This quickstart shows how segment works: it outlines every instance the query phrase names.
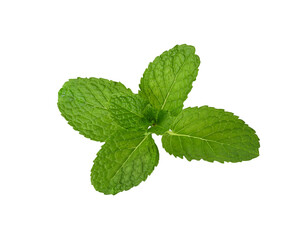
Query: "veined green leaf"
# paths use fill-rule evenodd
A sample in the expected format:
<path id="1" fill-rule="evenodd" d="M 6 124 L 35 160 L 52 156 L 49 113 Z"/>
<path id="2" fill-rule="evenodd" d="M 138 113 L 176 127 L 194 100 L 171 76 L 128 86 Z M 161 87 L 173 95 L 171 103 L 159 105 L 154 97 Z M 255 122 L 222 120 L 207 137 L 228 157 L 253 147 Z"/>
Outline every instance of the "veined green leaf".
<path id="1" fill-rule="evenodd" d="M 72 79 L 65 83 L 58 93 L 58 107 L 62 115 L 72 127 L 86 137 L 98 141 L 104 141 L 118 130 L 121 128 L 113 122 L 108 111 L 108 107 L 109 101 L 112 95 L 120 93 L 129 94 L 133 94 L 130 89 L 128 89 L 121 83 L 99 78 L 79 78 L 75 79 Z"/>
<path id="2" fill-rule="evenodd" d="M 183 44 L 185 45 L 177 45 L 168 51 L 166 51 L 159 56 L 151 63 L 145 71 L 141 80 L 139 94 L 148 100 L 154 108 L 156 108 L 158 112 L 162 110 L 170 111 L 172 115 L 176 115 L 183 109 L 183 103 L 186 99 L 192 87 L 193 80 L 195 81 L 198 71 L 198 67 L 200 63 L 200 59 L 195 53 L 195 47 Z"/>
<path id="3" fill-rule="evenodd" d="M 131 95 L 117 95 L 112 97 L 110 101 L 109 110 L 110 114 L 114 121 L 122 127 L 126 129 L 146 129 L 151 123 L 144 115 L 144 110 L 148 103 L 135 93 Z"/>
<path id="4" fill-rule="evenodd" d="M 157 120 L 155 124 L 149 129 L 148 128 L 148 132 L 154 133 L 158 135 L 162 135 L 167 131 L 169 130 L 173 122 L 174 118 L 174 117 L 171 116 L 169 112 L 163 110 L 159 112 Z"/>
<path id="5" fill-rule="evenodd" d="M 156 121 L 157 114 L 156 109 L 153 108 L 150 104 L 151 103 L 147 104 L 144 110 L 143 109 L 143 114 L 148 121 L 152 124 L 154 124 Z"/>
<path id="6" fill-rule="evenodd" d="M 195 160 L 203 159 L 211 162 L 215 161 L 224 162 L 238 162 L 252 159 L 259 155 L 259 139 L 255 133 L 255 131 L 232 113 L 206 106 L 198 108 L 188 108 L 183 110 L 176 118 L 169 131 L 164 134 L 162 140 L 163 146 L 167 152 L 181 158 L 184 156 L 187 160 L 197 159 Z"/>
<path id="7" fill-rule="evenodd" d="M 111 137 L 107 141 L 102 147 L 102 148 L 98 153 L 91 171 L 91 181 L 96 190 L 108 194 L 115 194 L 122 191 L 127 190 L 139 184 L 147 178 L 158 164 L 159 156 L 158 150 L 150 134 L 143 131 L 136 132 L 130 131 L 122 131 Z"/>

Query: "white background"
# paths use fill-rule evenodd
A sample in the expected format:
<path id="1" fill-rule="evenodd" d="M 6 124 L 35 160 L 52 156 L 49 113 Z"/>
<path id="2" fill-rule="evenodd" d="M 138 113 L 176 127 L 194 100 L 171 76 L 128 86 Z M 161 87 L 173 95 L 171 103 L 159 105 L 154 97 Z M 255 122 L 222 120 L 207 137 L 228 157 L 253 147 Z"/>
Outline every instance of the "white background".
<path id="1" fill-rule="evenodd" d="M 302 206 L 301 186 L 302 180 L 301 133 L 302 27 L 301 1 L 284 0 L 224 1 L 163 1 L 74 1 L 4 1 L 0 2 L 0 67 L 1 141 L 0 161 L 0 239 L 6 240 L 15 239 L 156 239 L 256 240 L 279 239 L 302 240 Z M 184 107 L 208 105 L 234 112 L 256 130 L 261 140 L 260 157 L 247 162 L 232 164 L 211 163 L 203 161 L 188 161 L 172 157 L 162 149 L 159 137 L 155 137 L 160 153 L 159 165 L 148 179 L 137 187 L 113 196 L 107 196 L 95 191 L 90 182 L 90 170 L 97 152 L 102 144 L 85 138 L 72 129 L 61 116 L 57 108 L 57 92 L 68 78 L 83 77 L 100 77 L 120 81 L 137 93 L 139 80 L 149 62 L 164 51 L 183 43 L 194 45 L 202 61 L 199 74 Z"/>

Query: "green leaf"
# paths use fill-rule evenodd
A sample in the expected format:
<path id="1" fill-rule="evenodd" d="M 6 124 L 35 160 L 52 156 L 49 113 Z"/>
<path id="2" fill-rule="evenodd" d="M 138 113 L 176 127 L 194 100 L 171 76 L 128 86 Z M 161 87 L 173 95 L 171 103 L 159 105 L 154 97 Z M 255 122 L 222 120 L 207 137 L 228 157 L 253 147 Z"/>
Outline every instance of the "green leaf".
<path id="1" fill-rule="evenodd" d="M 146 107 L 148 103 L 136 94 L 130 95 L 117 95 L 112 97 L 110 101 L 109 111 L 114 121 L 122 127 L 126 129 L 145 129 L 151 124 L 150 121 L 145 118 L 143 112 Z"/>
<path id="2" fill-rule="evenodd" d="M 172 124 L 175 117 L 173 117 L 168 113 L 170 112 L 164 111 L 160 111 L 158 115 L 158 119 L 156 123 L 147 131 L 153 133 L 154 133 L 158 135 L 162 135 L 167 131 L 169 130 Z"/>
<path id="3" fill-rule="evenodd" d="M 123 93 L 126 94 L 133 94 L 130 89 L 128 89 L 121 83 L 99 78 L 78 78 L 76 79 L 72 79 L 65 83 L 58 93 L 58 107 L 62 115 L 72 127 L 86 137 L 98 141 L 104 141 L 118 130 L 122 129 L 112 121 L 108 109 L 109 100 L 113 94 Z"/>
<path id="4" fill-rule="evenodd" d="M 252 159 L 259 156 L 259 139 L 255 133 L 255 131 L 232 113 L 206 106 L 198 108 L 188 108 L 183 110 L 177 117 L 171 127 L 171 131 L 166 132 L 163 136 L 162 140 L 163 146 L 167 152 L 181 158 L 184 157 L 189 160 L 195 159 L 198 160 L 203 159 L 211 162 L 215 161 L 222 162 L 238 162 Z"/>
<path id="5" fill-rule="evenodd" d="M 147 105 L 143 111 L 143 115 L 144 115 L 147 120 L 148 118 L 148 120 L 151 124 L 151 125 L 155 123 L 156 121 L 157 113 L 155 109 L 149 104 L 147 104 Z"/>
<path id="6" fill-rule="evenodd" d="M 154 108 L 156 108 L 158 112 L 162 110 L 170 111 L 172 115 L 176 115 L 183 109 L 183 104 L 192 88 L 192 84 L 195 80 L 198 72 L 198 67 L 200 63 L 200 59 L 195 53 L 195 47 L 183 44 L 185 45 L 177 45 L 169 51 L 166 51 L 159 56 L 151 63 L 145 71 L 141 80 L 139 94 L 148 100 Z"/>
<path id="7" fill-rule="evenodd" d="M 121 131 L 114 136 L 110 137 L 108 141 L 103 145 L 101 150 L 98 153 L 91 171 L 91 182 L 95 189 L 106 194 L 115 194 L 122 191 L 127 190 L 139 184 L 147 178 L 158 164 L 159 156 L 158 150 L 150 134 L 147 134 L 142 131 L 137 132 L 125 131 Z"/>

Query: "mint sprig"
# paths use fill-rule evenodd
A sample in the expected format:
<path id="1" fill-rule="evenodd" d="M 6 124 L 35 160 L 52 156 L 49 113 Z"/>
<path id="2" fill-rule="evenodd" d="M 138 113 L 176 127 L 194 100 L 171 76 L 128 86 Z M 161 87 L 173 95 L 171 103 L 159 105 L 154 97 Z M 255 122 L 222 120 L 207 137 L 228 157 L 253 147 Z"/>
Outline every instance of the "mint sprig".
<path id="1" fill-rule="evenodd" d="M 196 79 L 200 62 L 199 58 L 195 53 L 195 47 L 183 44 L 185 45 L 178 45 L 155 58 L 145 71 L 141 80 L 139 93 L 135 94 L 121 83 L 99 78 L 82 78 L 72 79 L 65 83 L 59 92 L 58 105 L 62 115 L 72 127 L 86 137 L 97 141 L 106 142 L 98 153 L 91 171 L 91 181 L 96 190 L 108 194 L 115 194 L 138 185 L 148 177 L 157 165 L 159 160 L 158 148 L 152 138 L 152 134 L 163 135 L 162 140 L 163 147 L 169 154 L 189 160 L 200 160 L 224 162 L 239 162 L 249 160 L 259 156 L 259 139 L 254 130 L 232 113 L 206 106 L 183 109 L 183 104 L 192 88 L 192 84 Z"/>

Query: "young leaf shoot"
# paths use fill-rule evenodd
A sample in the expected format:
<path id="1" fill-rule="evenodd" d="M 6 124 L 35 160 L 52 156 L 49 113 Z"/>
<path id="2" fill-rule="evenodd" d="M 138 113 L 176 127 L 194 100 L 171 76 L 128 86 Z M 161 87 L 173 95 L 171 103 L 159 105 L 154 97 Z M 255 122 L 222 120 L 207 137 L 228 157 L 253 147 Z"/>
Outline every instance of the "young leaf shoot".
<path id="1" fill-rule="evenodd" d="M 192 88 L 192 84 L 196 79 L 200 62 L 193 46 L 183 44 L 166 51 L 154 59 L 145 71 L 139 85 L 140 89 L 137 95 L 120 83 L 101 78 L 78 78 L 67 81 L 60 90 L 58 94 L 58 107 L 62 115 L 74 129 L 86 137 L 96 141 L 105 142 L 94 161 L 91 173 L 91 182 L 96 190 L 105 194 L 116 194 L 123 191 L 128 190 L 146 180 L 158 164 L 159 158 L 158 149 L 153 139 L 152 134 L 162 135 L 162 146 L 170 154 L 181 158 L 185 157 L 188 161 L 201 159 L 211 162 L 238 162 L 250 160 L 259 156 L 259 139 L 254 130 L 233 113 L 207 106 L 188 108 L 183 109 L 183 104 Z"/>

